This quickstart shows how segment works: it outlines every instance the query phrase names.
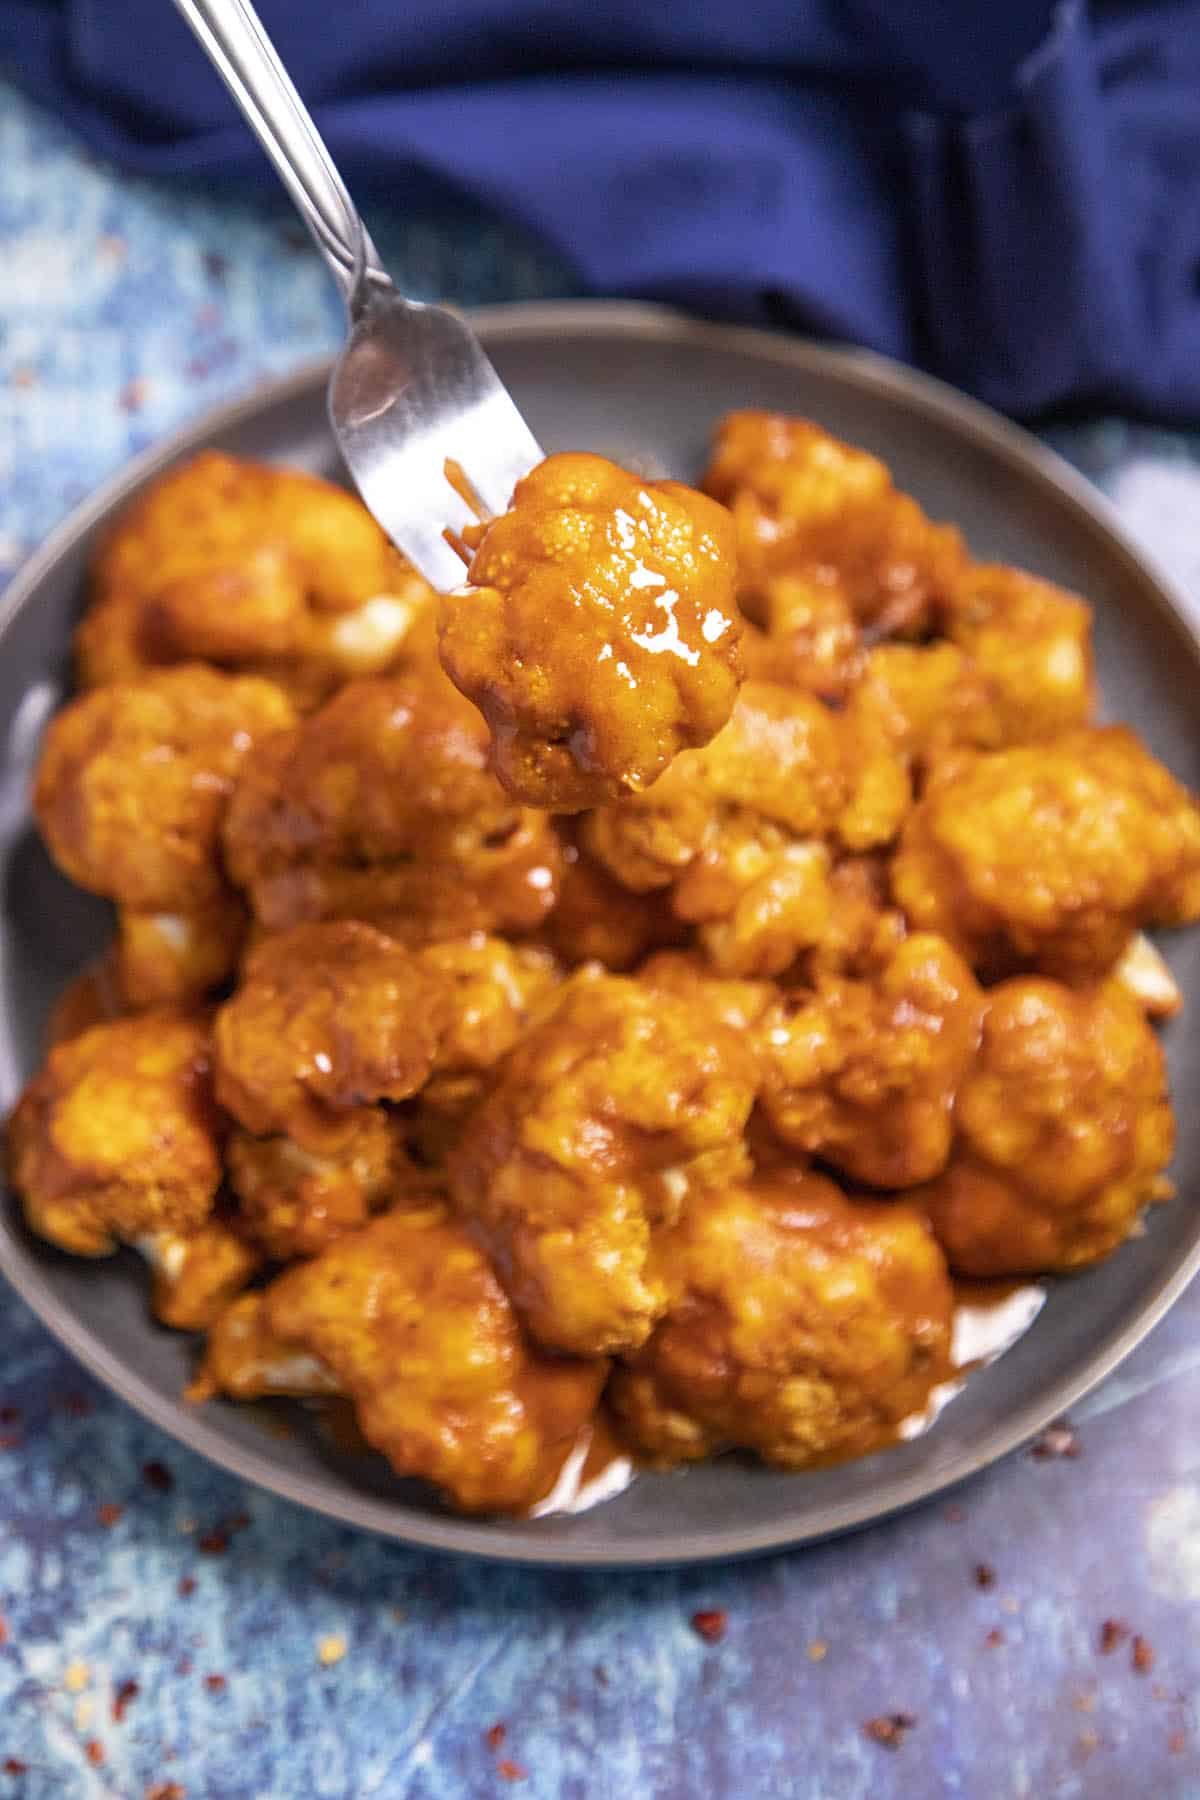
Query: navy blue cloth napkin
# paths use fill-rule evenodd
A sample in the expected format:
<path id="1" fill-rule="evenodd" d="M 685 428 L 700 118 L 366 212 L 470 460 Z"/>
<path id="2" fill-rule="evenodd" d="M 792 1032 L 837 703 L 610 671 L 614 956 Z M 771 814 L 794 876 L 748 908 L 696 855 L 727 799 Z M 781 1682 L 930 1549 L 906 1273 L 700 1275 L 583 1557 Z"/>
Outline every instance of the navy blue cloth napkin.
<path id="1" fill-rule="evenodd" d="M 260 11 L 353 187 L 382 189 L 396 205 L 432 192 L 464 193 L 525 222 L 571 260 L 584 284 L 596 291 L 670 300 L 710 314 L 843 337 L 923 365 L 1012 412 L 1030 415 L 1067 402 L 1115 404 L 1174 419 L 1200 419 L 1200 0 L 818 0 L 260 0 Z M 161 175 L 267 180 L 265 163 L 168 0 L 0 0 L 0 65 L 123 167 Z"/>

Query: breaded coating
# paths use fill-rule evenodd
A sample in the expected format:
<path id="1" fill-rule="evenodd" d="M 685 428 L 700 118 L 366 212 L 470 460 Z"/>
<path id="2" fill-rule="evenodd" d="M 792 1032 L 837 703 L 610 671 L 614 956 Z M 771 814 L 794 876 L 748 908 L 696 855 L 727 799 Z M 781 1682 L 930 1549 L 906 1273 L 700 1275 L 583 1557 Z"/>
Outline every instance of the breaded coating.
<path id="1" fill-rule="evenodd" d="M 983 997 L 968 966 L 949 944 L 930 933 L 907 937 L 872 980 L 823 977 L 813 991 L 785 995 L 759 1029 L 766 1074 L 761 1099 L 764 1115 L 784 1144 L 829 1162 L 855 1180 L 882 1188 L 903 1188 L 931 1178 L 945 1166 L 951 1151 L 955 1099 L 979 1042 Z"/>
<path id="2" fill-rule="evenodd" d="M 1105 1257 L 1130 1235 L 1145 1204 L 1168 1197 L 1172 1189 L 1163 1174 L 1174 1149 L 1164 1056 L 1138 1005 L 1114 981 L 1076 991 L 1044 978 L 1021 978 L 1002 983 L 990 992 L 978 1059 L 958 1093 L 955 1155 L 942 1177 L 912 1197 L 924 1206 L 952 1267 L 965 1275 L 988 1276 L 1071 1270 Z"/>
<path id="3" fill-rule="evenodd" d="M 126 1015 L 130 1009 L 120 982 L 114 950 L 110 948 L 88 963 L 59 995 L 50 1012 L 43 1036 L 43 1047 L 46 1052 L 81 1035 L 96 1025 L 108 1023 Z"/>
<path id="4" fill-rule="evenodd" d="M 221 1176 L 219 1115 L 212 1099 L 210 1031 L 205 1019 L 164 1009 L 97 1025 L 51 1050 L 43 1067 L 26 1088 L 8 1124 L 7 1147 L 10 1178 L 33 1231 L 64 1249 L 83 1256 L 101 1256 L 144 1235 L 166 1230 L 188 1233 L 207 1219 Z"/>
<path id="5" fill-rule="evenodd" d="M 723 507 L 677 482 L 647 481 L 596 455 L 575 453 L 551 456 L 517 484 L 510 510 L 487 525 L 471 562 L 467 587 L 441 598 L 439 631 L 441 662 L 457 687 L 480 707 L 491 731 L 494 769 L 506 789 L 522 803 L 568 812 L 648 787 L 681 749 L 706 743 L 728 720 L 741 678 L 732 522 Z"/>
<path id="6" fill-rule="evenodd" d="M 960 946 L 974 965 L 998 974 L 1026 968 L 1078 981 L 1102 975 L 1121 957 L 1133 933 L 1142 925 L 1185 923 L 1200 916 L 1200 808 L 1127 727 L 1083 728 L 1041 744 L 977 756 L 958 754 L 943 763 L 906 825 L 893 867 L 893 894 L 915 928 L 939 931 Z"/>
<path id="7" fill-rule="evenodd" d="M 704 1163 L 737 1170 L 745 1163 L 740 1137 L 753 1100 L 756 1072 L 750 1052 L 703 1005 L 648 990 L 632 979 L 583 973 L 567 984 L 552 1012 L 520 1041 L 501 1068 L 497 1084 L 470 1118 L 449 1163 L 452 1195 L 473 1233 L 488 1250 L 526 1327 L 545 1347 L 592 1356 L 637 1347 L 662 1309 L 664 1292 L 649 1266 L 652 1230 L 675 1212 L 692 1170 Z"/>
<path id="8" fill-rule="evenodd" d="M 224 847 L 232 879 L 246 892 L 257 920 L 270 931 L 317 919 L 353 918 L 371 922 L 411 946 L 476 930 L 530 933 L 542 924 L 556 900 L 562 862 L 560 842 L 546 816 L 514 805 L 487 767 L 487 729 L 478 713 L 434 667 L 420 675 L 351 683 L 293 733 L 273 741 L 247 762 L 228 813 Z"/>
<path id="9" fill-rule="evenodd" d="M 202 1363 L 187 1391 L 187 1399 L 199 1403 L 220 1394 L 236 1400 L 251 1401 L 273 1396 L 301 1398 L 326 1398 L 340 1395 L 343 1390 L 335 1373 L 319 1358 L 274 1330 L 267 1305 L 268 1291 L 258 1290 L 240 1295 L 221 1313 L 208 1331 Z"/>
<path id="10" fill-rule="evenodd" d="M 742 607 L 759 629 L 743 633 L 743 656 L 748 676 L 800 688 L 828 701 L 842 701 L 858 680 L 866 652 L 861 631 L 844 590 L 799 573 L 771 576 L 742 592 Z"/>
<path id="11" fill-rule="evenodd" d="M 178 1330 L 203 1331 L 212 1326 L 256 1275 L 263 1262 L 262 1256 L 230 1219 L 215 1215 L 188 1233 L 162 1231 L 138 1239 L 137 1247 L 154 1272 L 152 1310 L 161 1323 Z"/>
<path id="12" fill-rule="evenodd" d="M 975 564 L 970 567 L 947 619 L 948 635 L 965 651 L 988 686 L 1002 744 L 1042 741 L 1089 722 L 1095 702 L 1090 609 L 1080 598 L 1014 567 Z"/>
<path id="13" fill-rule="evenodd" d="M 237 1197 L 239 1222 L 249 1237 L 277 1262 L 315 1255 L 348 1230 L 355 1229 L 413 1185 L 418 1176 L 406 1157 L 402 1126 L 380 1106 L 360 1106 L 340 1116 L 329 1134 L 331 1142 L 321 1150 L 310 1140 L 305 1146 L 283 1133 L 259 1138 L 240 1128 L 231 1133 L 226 1154 L 229 1181 Z"/>
<path id="14" fill-rule="evenodd" d="M 266 467 L 209 450 L 162 476 L 122 513 L 92 564 L 90 604 L 76 639 L 80 682 L 85 687 L 129 680 L 158 665 L 197 661 L 269 677 L 306 711 L 347 680 L 388 670 L 404 658 L 407 633 L 434 602 L 433 592 L 391 544 L 364 506 L 347 492 L 303 472 Z"/>
<path id="15" fill-rule="evenodd" d="M 380 1100 L 402 1101 L 420 1087 L 429 1075 L 448 1017 L 448 984 L 422 967 L 412 954 L 370 926 L 353 920 L 299 927 L 262 940 L 247 957 L 237 992 L 217 1013 L 214 1025 L 216 1092 L 221 1103 L 244 1128 L 258 1135 L 284 1133 L 321 1154 L 335 1142 L 341 1125 L 347 1143 L 353 1137 L 355 1109 Z"/>
<path id="16" fill-rule="evenodd" d="M 196 664 L 105 688 L 72 701 L 51 721 L 34 781 L 34 812 L 44 840 L 57 866 L 81 886 L 141 912 L 194 912 L 217 900 L 225 889 L 218 851 L 220 826 L 239 765 L 255 744 L 292 724 L 295 712 L 275 685 L 251 677 L 229 677 Z"/>
<path id="17" fill-rule="evenodd" d="M 896 490 L 885 464 L 864 451 L 842 443 L 812 422 L 759 411 L 728 414 L 717 432 L 712 460 L 702 486 L 732 509 L 745 605 L 753 613 L 756 595 L 770 577 L 783 572 L 835 590 L 844 597 L 855 620 L 872 637 L 919 636 L 952 604 L 966 561 L 961 539 L 952 527 L 932 524 L 912 498 Z"/>
<path id="18" fill-rule="evenodd" d="M 921 645 L 890 643 L 877 646 L 865 656 L 860 679 L 848 696 L 845 715 L 847 729 L 864 742 L 876 741 L 890 746 L 919 773 L 948 752 L 965 747 L 992 750 L 1008 743 L 992 686 L 959 646 L 943 640 Z"/>
<path id="19" fill-rule="evenodd" d="M 906 763 L 890 747 L 849 730 L 846 719 L 803 692 L 755 681 L 746 683 L 728 727 L 705 749 L 682 754 L 649 792 L 589 815 L 582 827 L 582 844 L 618 881 L 636 893 L 670 887 L 672 909 L 679 920 L 699 925 L 699 939 L 721 973 L 777 975 L 827 934 L 831 923 L 830 873 L 833 847 L 860 851 L 894 839 L 912 799 Z"/>
<path id="20" fill-rule="evenodd" d="M 258 1359 L 258 1392 L 291 1391 L 304 1370 L 286 1368 L 287 1352 L 317 1359 L 341 1392 L 351 1397 L 362 1436 L 386 1456 L 398 1474 L 429 1480 L 466 1512 L 523 1512 L 549 1491 L 564 1459 L 595 1411 L 607 1365 L 540 1356 L 525 1344 L 509 1301 L 485 1258 L 441 1205 L 433 1202 L 422 1209 L 393 1211 L 280 1276 L 263 1295 L 263 1332 L 247 1306 L 242 1313 L 243 1363 Z M 238 1361 L 227 1342 L 223 1362 L 210 1362 L 209 1378 L 227 1391 L 239 1389 Z"/>
<path id="21" fill-rule="evenodd" d="M 695 1196 L 658 1243 L 658 1259 L 670 1289 L 668 1312 L 645 1347 L 614 1373 L 607 1392 L 620 1430 L 639 1453 L 660 1465 L 691 1461 L 735 1447 L 751 1450 L 768 1462 L 794 1469 L 864 1455 L 892 1441 L 902 1420 L 923 1408 L 932 1387 L 948 1373 L 953 1295 L 943 1258 L 919 1211 L 902 1203 L 848 1199 L 830 1180 L 793 1170 Z"/>
<path id="22" fill-rule="evenodd" d="M 211 994 L 231 978 L 237 967 L 246 936 L 248 922 L 244 906 L 236 895 L 227 890 L 201 909 L 191 912 L 140 912 L 119 908 L 116 960 L 119 983 L 131 1010 L 166 1004 L 187 1004 Z"/>

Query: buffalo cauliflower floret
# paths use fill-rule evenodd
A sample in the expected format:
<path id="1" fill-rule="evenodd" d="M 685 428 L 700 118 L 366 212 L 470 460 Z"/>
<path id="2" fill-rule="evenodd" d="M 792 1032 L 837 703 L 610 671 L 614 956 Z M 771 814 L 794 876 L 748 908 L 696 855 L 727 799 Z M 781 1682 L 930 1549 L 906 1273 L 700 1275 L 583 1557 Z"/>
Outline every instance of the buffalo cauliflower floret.
<path id="1" fill-rule="evenodd" d="M 273 684 L 250 677 L 231 677 L 197 666 L 162 671 L 82 696 L 66 706 L 49 726 L 36 777 L 33 803 L 39 828 L 55 863 L 79 885 L 138 911 L 189 912 L 210 904 L 225 891 L 219 855 L 219 830 L 240 763 L 257 742 L 291 725 L 295 714 L 285 696 Z"/>
<path id="2" fill-rule="evenodd" d="M 160 478 L 123 513 L 99 550 L 92 568 L 90 605 L 77 634 L 78 669 L 85 688 L 130 679 L 155 666 L 196 660 L 273 679 L 305 710 L 348 679 L 384 671 L 403 659 L 409 630 L 436 602 L 432 591 L 393 547 L 361 502 L 345 491 L 303 472 L 267 467 L 208 451 Z"/>
<path id="3" fill-rule="evenodd" d="M 406 1155 L 401 1127 L 381 1106 L 358 1106 L 339 1117 L 329 1133 L 330 1143 L 321 1147 L 310 1129 L 304 1145 L 284 1133 L 258 1137 L 240 1128 L 231 1133 L 227 1150 L 228 1177 L 238 1201 L 238 1219 L 248 1236 L 277 1262 L 315 1255 L 338 1236 L 365 1223 L 372 1214 L 387 1207 L 417 1179 Z"/>
<path id="4" fill-rule="evenodd" d="M 888 747 L 862 738 L 814 696 L 762 682 L 747 682 L 726 729 L 704 749 L 682 753 L 650 791 L 589 815 L 582 829 L 583 846 L 620 882 L 637 893 L 669 888 L 672 909 L 679 920 L 699 926 L 699 938 L 716 967 L 729 974 L 778 974 L 828 933 L 831 922 L 830 873 L 833 849 L 863 850 L 893 839 L 912 800 L 905 763 Z"/>
<path id="5" fill-rule="evenodd" d="M 176 1330 L 207 1331 L 247 1286 L 261 1267 L 263 1257 L 232 1220 L 215 1214 L 189 1232 L 161 1231 L 138 1238 L 136 1246 L 153 1270 L 152 1308 L 160 1322 Z"/>
<path id="6" fill-rule="evenodd" d="M 981 756 L 957 755 L 943 763 L 906 825 L 893 867 L 893 891 L 913 926 L 942 933 L 961 946 L 974 964 L 999 973 L 1027 967 L 1073 980 L 1102 975 L 1118 960 L 1140 925 L 1184 923 L 1200 916 L 1200 808 L 1128 728 L 1083 728 L 1041 744 Z"/>
<path id="7" fill-rule="evenodd" d="M 964 650 L 987 685 L 1002 744 L 1041 741 L 1089 722 L 1095 701 L 1090 609 L 1080 598 L 1020 570 L 1000 565 L 972 565 L 947 620 L 948 635 Z"/>
<path id="8" fill-rule="evenodd" d="M 219 1116 L 212 1100 L 210 1033 L 205 1020 L 163 1009 L 97 1025 L 51 1050 L 41 1071 L 26 1088 L 8 1124 L 7 1145 L 10 1176 L 32 1230 L 62 1248 L 84 1256 L 105 1255 L 122 1243 L 165 1229 L 186 1233 L 206 1220 L 220 1181 Z"/>
<path id="9" fill-rule="evenodd" d="M 568 811 L 594 805 L 650 785 L 680 749 L 707 742 L 729 718 L 741 677 L 732 524 L 725 510 L 677 482 L 645 481 L 597 455 L 574 453 L 549 457 L 517 485 L 510 510 L 486 526 L 469 570 L 469 585 L 441 600 L 439 637 L 442 663 L 457 687 L 480 707 L 491 731 L 494 768 L 504 786 L 523 803 Z"/>
<path id="10" fill-rule="evenodd" d="M 638 1452 L 661 1465 L 694 1460 L 732 1448 L 751 1450 L 767 1461 L 790 1469 L 863 1455 L 893 1440 L 902 1421 L 925 1406 L 930 1390 L 948 1371 L 953 1295 L 943 1258 L 920 1213 L 903 1203 L 847 1199 L 828 1179 L 793 1170 L 696 1196 L 659 1243 L 659 1260 L 669 1286 L 668 1311 L 645 1346 L 614 1372 L 608 1393 L 620 1429 Z"/>
<path id="11" fill-rule="evenodd" d="M 952 527 L 932 524 L 911 497 L 897 491 L 884 464 L 866 452 L 842 443 L 811 422 L 758 411 L 733 412 L 721 424 L 703 487 L 733 511 L 745 604 L 751 611 L 766 579 L 784 572 L 840 592 L 858 624 L 872 637 L 920 635 L 953 599 L 966 564 L 961 539 Z"/>
<path id="12" fill-rule="evenodd" d="M 214 1029 L 217 1092 L 221 1103 L 248 1130 L 259 1135 L 284 1133 L 321 1153 L 334 1141 L 340 1123 L 351 1137 L 354 1109 L 381 1100 L 402 1101 L 423 1084 L 431 1071 L 446 1017 L 447 986 L 394 941 L 364 923 L 345 921 L 300 927 L 262 940 L 247 958 L 236 994 L 217 1011 Z"/>
<path id="13" fill-rule="evenodd" d="M 979 1039 L 983 998 L 969 968 L 947 942 L 928 933 L 907 938 L 872 979 L 821 978 L 814 991 L 785 995 L 760 1029 L 766 1073 L 761 1103 L 772 1128 L 786 1145 L 826 1160 L 856 1180 L 883 1188 L 904 1188 L 940 1172 L 950 1155 L 956 1093 L 968 1070 Z"/>
<path id="14" fill-rule="evenodd" d="M 232 880 L 246 892 L 257 920 L 270 931 L 317 919 L 346 918 L 366 920 L 411 945 L 477 930 L 531 932 L 541 925 L 556 900 L 562 858 L 559 840 L 546 817 L 515 805 L 487 768 L 486 728 L 479 714 L 434 667 L 421 676 L 351 683 L 295 731 L 264 746 L 246 763 L 225 824 L 225 851 Z"/>
<path id="15" fill-rule="evenodd" d="M 548 1348 L 583 1354 L 604 1354 L 643 1342 L 662 1306 L 664 1291 L 650 1269 L 651 1231 L 675 1212 L 695 1165 L 717 1162 L 724 1168 L 742 1166 L 741 1134 L 753 1100 L 755 1071 L 749 1052 L 702 1007 L 615 976 L 582 976 L 568 984 L 553 1012 L 523 1038 L 500 1068 L 498 1083 L 471 1116 L 449 1163 L 452 1193 L 465 1219 L 489 1251 L 527 1328 Z"/>
<path id="16" fill-rule="evenodd" d="M 527 1346 L 507 1298 L 486 1259 L 442 1206 L 433 1202 L 421 1209 L 392 1211 L 282 1275 L 263 1294 L 257 1307 L 242 1303 L 232 1330 L 217 1328 L 206 1374 L 208 1385 L 236 1393 L 318 1392 L 323 1371 L 328 1388 L 350 1396 L 363 1437 L 387 1457 L 398 1474 L 430 1481 L 466 1512 L 520 1512 L 547 1494 L 564 1459 L 592 1417 L 606 1373 L 605 1363 L 545 1358 Z"/>
<path id="17" fill-rule="evenodd" d="M 203 908 L 190 912 L 137 912 L 127 908 L 119 908 L 116 964 L 120 986 L 131 1010 L 198 1000 L 224 985 L 236 971 L 246 934 L 247 920 L 244 906 L 233 892 L 224 892 Z"/>
<path id="18" fill-rule="evenodd" d="M 818 579 L 788 574 L 771 576 L 742 595 L 742 607 L 757 628 L 745 632 L 741 646 L 748 676 L 803 689 L 829 701 L 843 700 L 861 674 L 865 650 L 861 632 L 845 592 Z"/>
<path id="19" fill-rule="evenodd" d="M 894 643 L 878 645 L 864 658 L 861 677 L 846 700 L 846 728 L 861 741 L 887 744 L 920 773 L 945 753 L 964 747 L 992 750 L 1003 746 L 1007 741 L 990 683 L 958 646 L 945 640 L 921 645 Z"/>
<path id="20" fill-rule="evenodd" d="M 564 964 L 571 967 L 594 960 L 614 972 L 626 972 L 651 950 L 680 941 L 686 929 L 669 908 L 668 897 L 661 892 L 636 893 L 620 883 L 577 842 L 577 832 L 564 833 L 563 868 L 557 902 L 541 934 L 547 945 Z"/>
<path id="21" fill-rule="evenodd" d="M 1163 1173 L 1172 1156 L 1173 1130 L 1163 1054 L 1137 1003 L 1113 982 L 1076 991 L 1044 978 L 1017 978 L 990 991 L 978 1060 L 960 1087 L 956 1112 L 956 1146 L 952 1162 L 938 1180 L 915 1196 L 924 1205 L 952 1266 L 967 1276 L 998 1276 L 1074 1269 L 1108 1255 L 1130 1234 L 1144 1205 L 1170 1195 Z"/>

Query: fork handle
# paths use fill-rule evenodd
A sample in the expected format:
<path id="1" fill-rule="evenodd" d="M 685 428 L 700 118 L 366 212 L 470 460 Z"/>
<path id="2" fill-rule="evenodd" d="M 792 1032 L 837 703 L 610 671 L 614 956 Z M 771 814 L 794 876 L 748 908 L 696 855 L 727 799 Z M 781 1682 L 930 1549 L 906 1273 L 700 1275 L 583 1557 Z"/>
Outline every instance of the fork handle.
<path id="1" fill-rule="evenodd" d="M 337 282 L 351 318 L 356 317 L 380 286 L 392 287 L 370 238 L 327 149 L 249 0 L 174 0 L 267 153 Z"/>

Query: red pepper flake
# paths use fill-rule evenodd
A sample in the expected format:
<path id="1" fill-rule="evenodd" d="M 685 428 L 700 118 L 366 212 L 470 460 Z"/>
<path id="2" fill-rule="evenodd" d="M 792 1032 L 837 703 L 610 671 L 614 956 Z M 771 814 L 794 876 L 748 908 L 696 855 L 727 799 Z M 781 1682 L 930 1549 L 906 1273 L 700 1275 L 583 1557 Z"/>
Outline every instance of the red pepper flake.
<path id="1" fill-rule="evenodd" d="M 121 410 L 127 413 L 136 413 L 142 411 L 150 391 L 150 383 L 143 377 L 135 377 L 126 383 L 119 392 L 118 405 Z"/>
<path id="2" fill-rule="evenodd" d="M 144 1800 L 186 1800 L 186 1790 L 178 1783 L 171 1781 L 157 1783 L 145 1789 Z"/>
<path id="3" fill-rule="evenodd" d="M 112 1718 L 115 1723 L 121 1723 L 129 1706 L 140 1692 L 140 1685 L 136 1680 L 128 1679 L 121 1682 L 116 1691 L 112 1706 Z"/>
<path id="4" fill-rule="evenodd" d="M 1156 1659 L 1154 1649 L 1142 1634 L 1134 1634 L 1131 1650 L 1131 1667 L 1139 1674 L 1147 1674 L 1153 1669 Z"/>
<path id="5" fill-rule="evenodd" d="M 144 1463 L 142 1471 L 143 1479 L 150 1488 L 157 1492 L 164 1493 L 170 1492 L 174 1485 L 174 1478 L 166 1465 L 159 1460 L 155 1459 Z"/>
<path id="6" fill-rule="evenodd" d="M 211 1673 L 204 1678 L 204 1686 L 211 1693 L 219 1693 L 224 1691 L 227 1685 L 226 1677 L 219 1673 Z"/>
<path id="7" fill-rule="evenodd" d="M 177 1591 L 180 1597 L 188 1597 L 194 1593 L 197 1584 L 194 1576 L 186 1575 L 179 1580 Z"/>
<path id="8" fill-rule="evenodd" d="M 950 1503 L 944 1510 L 944 1516 L 947 1521 L 953 1523 L 961 1523 L 965 1517 L 965 1512 L 963 1507 L 957 1503 Z"/>
<path id="9" fill-rule="evenodd" d="M 984 1591 L 995 1586 L 996 1576 L 994 1568 L 986 1562 L 979 1562 L 973 1568 L 973 1579 L 976 1586 Z"/>
<path id="10" fill-rule="evenodd" d="M 1073 1427 L 1065 1420 L 1059 1420 L 1049 1425 L 1032 1447 L 1031 1454 L 1035 1460 L 1048 1460 L 1061 1458 L 1076 1459 L 1081 1455 L 1081 1445 Z"/>
<path id="11" fill-rule="evenodd" d="M 881 1715 L 867 1721 L 863 1727 L 863 1733 L 870 1740 L 892 1750 L 899 1748 L 908 1732 L 918 1723 L 916 1715 L 904 1712 L 897 1712 L 890 1715 Z"/>
<path id="12" fill-rule="evenodd" d="M 231 1534 L 237 1533 L 249 1527 L 252 1522 L 251 1517 L 248 1513 L 242 1511 L 229 1518 L 225 1523 L 225 1529 Z"/>
<path id="13" fill-rule="evenodd" d="M 20 1431 L 0 1432 L 0 1451 L 7 1451 L 15 1449 L 21 1446 L 23 1442 L 23 1437 Z"/>
<path id="14" fill-rule="evenodd" d="M 997 1648 L 1003 1646 L 1006 1641 L 1004 1631 L 999 1628 L 993 1628 L 987 1634 L 984 1640 L 985 1646 L 989 1648 Z"/>
<path id="15" fill-rule="evenodd" d="M 3 1646 L 8 1640 L 8 1630 L 6 1621 L 2 1615 L 0 1615 L 0 1646 Z"/>
<path id="16" fill-rule="evenodd" d="M 1102 1623 L 1099 1640 L 1099 1649 L 1101 1654 L 1110 1654 L 1118 1648 L 1129 1635 L 1129 1628 L 1123 1621 L 1113 1618 L 1108 1618 Z"/>
<path id="17" fill-rule="evenodd" d="M 93 1411 L 93 1404 L 89 1397 L 79 1391 L 73 1391 L 61 1397 L 57 1404 L 62 1411 L 73 1417 L 80 1419 L 89 1417 Z"/>
<path id="18" fill-rule="evenodd" d="M 14 1777 L 22 1775 L 27 1772 L 28 1767 L 27 1763 L 18 1758 L 10 1756 L 4 1759 L 2 1767 L 5 1774 Z"/>
<path id="19" fill-rule="evenodd" d="M 497 1764 L 497 1772 L 505 1781 L 512 1782 L 522 1781 L 527 1778 L 527 1770 L 522 1766 L 508 1759 L 504 1759 Z"/>
<path id="20" fill-rule="evenodd" d="M 192 1660 L 189 1656 L 185 1655 L 180 1658 L 177 1667 L 177 1672 L 181 1677 L 185 1677 L 191 1673 L 194 1665 Z"/>
<path id="21" fill-rule="evenodd" d="M 504 1743 L 506 1736 L 506 1726 L 501 1722 L 497 1722 L 487 1731 L 485 1740 L 489 1749 L 496 1752 Z"/>
<path id="22" fill-rule="evenodd" d="M 118 1522 L 123 1514 L 123 1507 L 116 1503 L 105 1503 L 98 1508 L 97 1519 L 101 1526 L 109 1529 Z"/>
<path id="23" fill-rule="evenodd" d="M 696 1611 L 691 1618 L 691 1627 L 706 1642 L 712 1644 L 720 1642 L 726 1634 L 727 1626 L 727 1614 L 720 1608 Z"/>
<path id="24" fill-rule="evenodd" d="M 607 1688 L 609 1684 L 609 1676 L 606 1668 L 602 1665 L 596 1665 L 594 1671 L 595 1679 L 600 1686 Z"/>
<path id="25" fill-rule="evenodd" d="M 207 1555 L 220 1555 L 225 1553 L 229 1546 L 229 1534 L 223 1526 L 218 1525 L 200 1535 L 197 1539 L 197 1548 L 200 1553 Z"/>
<path id="26" fill-rule="evenodd" d="M 1173 1755 L 1180 1755 L 1186 1750 L 1188 1741 L 1186 1732 L 1182 1730 L 1176 1730 L 1169 1735 L 1167 1742 L 1168 1751 Z"/>
<path id="27" fill-rule="evenodd" d="M 19 1422 L 22 1416 L 20 1407 L 10 1404 L 0 1406 L 0 1425 L 10 1426 Z"/>
<path id="28" fill-rule="evenodd" d="M 100 1766 L 105 1760 L 105 1753 L 103 1747 L 98 1740 L 91 1739 L 84 1746 L 86 1757 L 93 1766 Z"/>

